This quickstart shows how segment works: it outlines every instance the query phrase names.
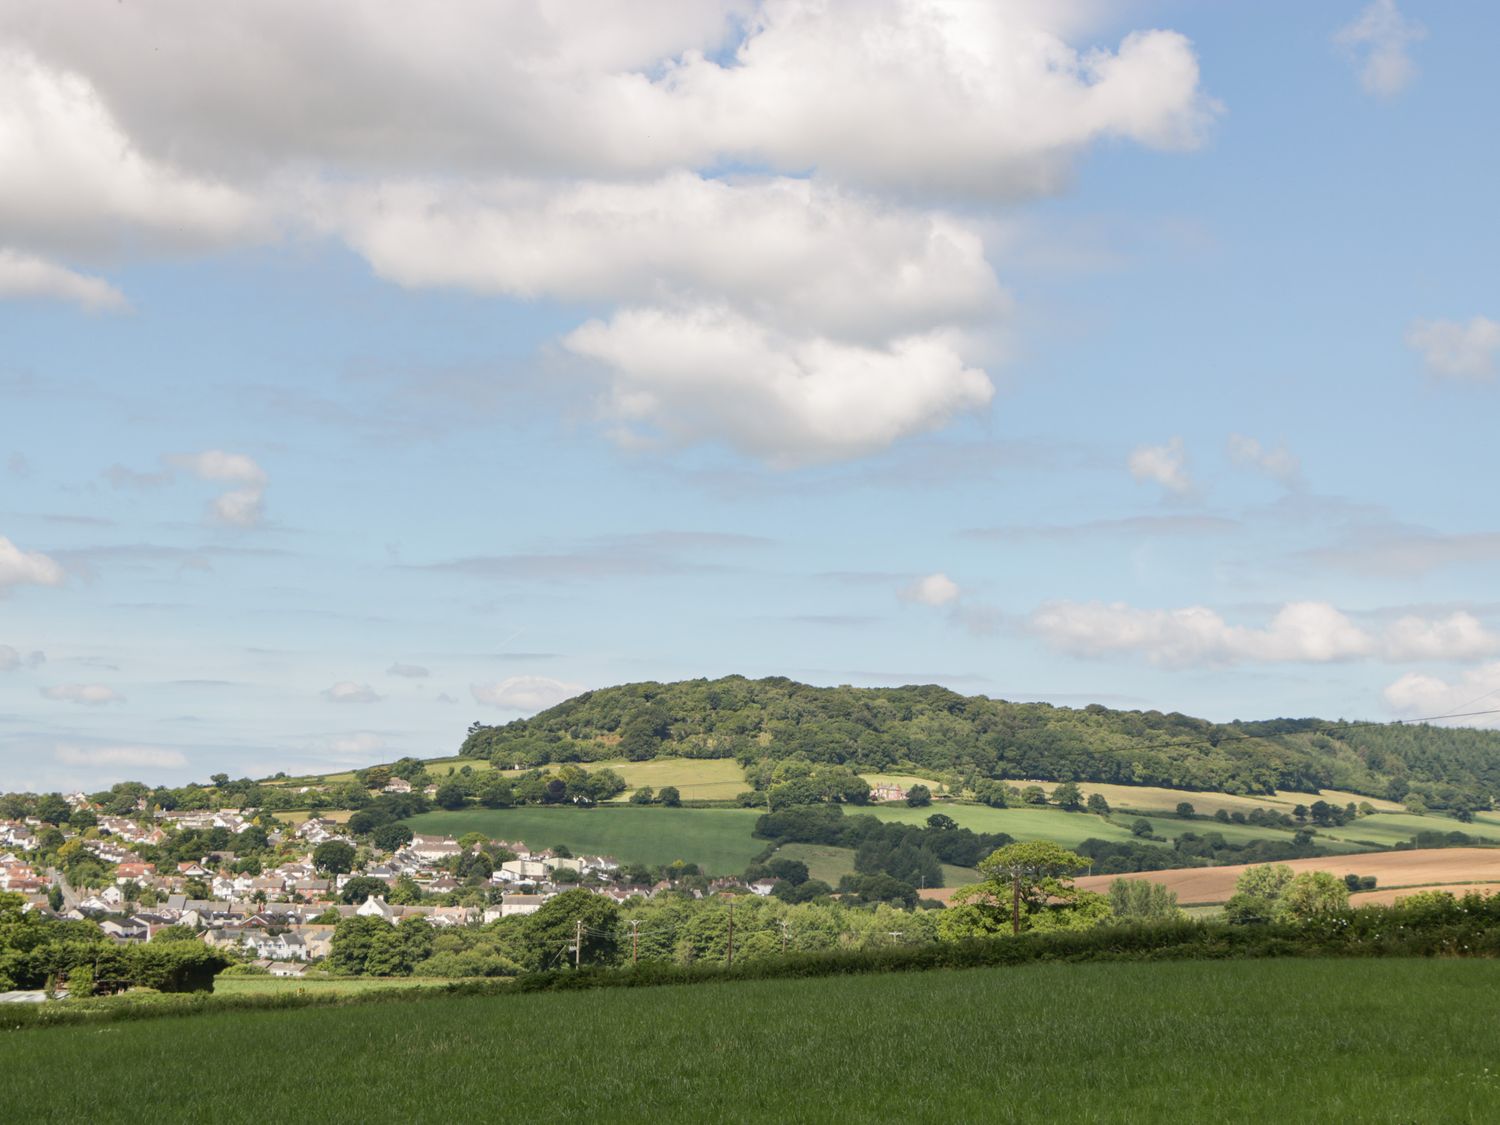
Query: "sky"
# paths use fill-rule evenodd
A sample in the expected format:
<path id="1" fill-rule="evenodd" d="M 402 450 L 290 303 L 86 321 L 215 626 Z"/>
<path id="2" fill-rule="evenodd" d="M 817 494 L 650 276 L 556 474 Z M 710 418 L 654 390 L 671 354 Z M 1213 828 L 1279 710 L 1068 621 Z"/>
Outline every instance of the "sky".
<path id="1" fill-rule="evenodd" d="M 0 11 L 0 791 L 324 769 L 455 752 L 470 722 L 506 723 L 591 687 L 738 673 L 869 687 L 928 682 L 998 698 L 1175 711 L 1221 720 L 1292 716 L 1385 720 L 1500 707 L 1500 511 L 1494 498 L 1500 333 L 1493 129 L 1500 8 L 1483 2 L 1210 3 L 1084 0 L 492 0 L 421 8 L 355 1 L 88 3 L 10 5 Z"/>

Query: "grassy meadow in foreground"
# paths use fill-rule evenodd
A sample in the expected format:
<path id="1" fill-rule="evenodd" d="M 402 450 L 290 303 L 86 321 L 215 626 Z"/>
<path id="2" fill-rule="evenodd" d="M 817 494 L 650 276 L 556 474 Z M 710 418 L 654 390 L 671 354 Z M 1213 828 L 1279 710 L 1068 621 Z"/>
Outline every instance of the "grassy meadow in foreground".
<path id="1" fill-rule="evenodd" d="M 1008 1121 L 1133 1122 L 1285 1120 L 1303 1122 L 1479 1122 L 1500 1119 L 1500 1014 L 1474 999 L 1500 987 L 1500 964 L 1487 961 L 1284 961 L 1039 966 L 1020 968 L 389 1002 L 370 1006 L 236 1013 L 12 1033 L 5 1040 L 7 1108 L 17 1121 L 200 1121 L 204 1102 L 161 1093 L 195 1088 L 213 1074 L 213 1116 L 223 1122 L 278 1120 L 791 1121 Z"/>

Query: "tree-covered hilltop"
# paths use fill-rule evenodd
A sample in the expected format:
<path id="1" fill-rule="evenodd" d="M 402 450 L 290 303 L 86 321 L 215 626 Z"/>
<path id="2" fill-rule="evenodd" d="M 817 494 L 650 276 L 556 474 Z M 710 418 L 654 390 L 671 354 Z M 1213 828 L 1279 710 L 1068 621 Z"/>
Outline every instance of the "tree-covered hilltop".
<path id="1" fill-rule="evenodd" d="M 660 756 L 734 757 L 746 765 L 795 757 L 868 771 L 911 769 L 943 776 L 968 789 L 983 779 L 1026 778 L 1124 783 L 1251 794 L 1281 789 L 1312 791 L 1328 787 L 1459 811 L 1487 806 L 1500 789 L 1500 732 L 1415 725 L 1343 723 L 1309 718 L 1220 724 L 1175 713 L 1112 710 L 1096 704 L 1077 709 L 965 696 L 934 684 L 893 688 L 814 687 L 779 677 L 755 680 L 732 676 L 670 683 L 634 683 L 584 693 L 530 718 L 498 726 L 472 725 L 460 753 L 509 766 L 620 758 L 644 760 Z"/>

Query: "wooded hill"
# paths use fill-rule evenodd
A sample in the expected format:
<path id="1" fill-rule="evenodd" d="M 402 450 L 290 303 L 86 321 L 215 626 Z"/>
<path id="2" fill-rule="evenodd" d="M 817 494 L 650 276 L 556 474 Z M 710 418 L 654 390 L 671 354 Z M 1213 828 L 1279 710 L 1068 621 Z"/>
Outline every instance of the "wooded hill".
<path id="1" fill-rule="evenodd" d="M 1487 807 L 1500 790 L 1500 732 L 1418 725 L 1333 722 L 1312 718 L 1218 724 L 1176 713 L 1113 710 L 1096 704 L 1077 709 L 965 696 L 934 684 L 893 688 L 814 687 L 778 677 L 755 680 L 734 676 L 669 683 L 639 682 L 584 693 L 530 718 L 498 726 L 472 725 L 460 753 L 506 765 L 666 756 L 736 758 L 746 765 L 801 756 L 813 762 L 843 764 L 864 772 L 916 770 L 970 789 L 982 778 L 1095 781 L 1253 794 L 1334 788 L 1460 812 Z"/>

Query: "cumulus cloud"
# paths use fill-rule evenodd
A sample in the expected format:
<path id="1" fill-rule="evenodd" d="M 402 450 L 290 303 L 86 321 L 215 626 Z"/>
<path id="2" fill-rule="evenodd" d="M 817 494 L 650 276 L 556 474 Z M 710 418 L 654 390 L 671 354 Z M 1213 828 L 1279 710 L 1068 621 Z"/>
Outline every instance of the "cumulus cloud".
<path id="1" fill-rule="evenodd" d="M 356 703 L 360 704 L 377 702 L 382 698 L 367 684 L 348 681 L 341 681 L 324 690 L 321 694 L 326 700 L 337 703 Z"/>
<path id="2" fill-rule="evenodd" d="M 45 662 L 45 654 L 37 650 L 25 653 L 10 645 L 0 644 L 0 672 L 9 672 L 24 668 L 36 668 Z"/>
<path id="3" fill-rule="evenodd" d="M 1182 438 L 1174 437 L 1167 444 L 1152 446 L 1141 446 L 1132 451 L 1127 460 L 1127 465 L 1131 474 L 1138 482 L 1158 484 L 1174 495 L 1187 496 L 1194 492 L 1194 484 L 1186 468 L 1186 456 Z"/>
<path id="4" fill-rule="evenodd" d="M 1475 316 L 1467 322 L 1440 320 L 1417 320 L 1406 333 L 1406 343 L 1421 355 L 1426 372 L 1434 378 L 1478 382 L 1492 381 L 1500 371 L 1500 322 L 1481 316 Z"/>
<path id="5" fill-rule="evenodd" d="M 177 751 L 155 747 L 131 745 L 111 746 L 83 746 L 72 744 L 57 744 L 54 749 L 54 757 L 60 763 L 71 766 L 133 768 L 177 768 L 188 764 L 184 755 Z"/>
<path id="6" fill-rule="evenodd" d="M 185 471 L 202 480 L 218 483 L 231 483 L 239 486 L 219 494 L 211 504 L 211 512 L 217 521 L 235 526 L 246 527 L 257 525 L 264 516 L 264 493 L 269 480 L 267 474 L 253 459 L 245 455 L 216 450 L 209 450 L 198 453 L 171 455 L 165 459 L 169 464 Z"/>
<path id="7" fill-rule="evenodd" d="M 1388 685 L 1382 692 L 1384 701 L 1394 713 L 1410 718 L 1455 714 L 1478 710 L 1491 710 L 1497 706 L 1496 697 L 1500 695 L 1500 662 L 1492 662 L 1465 671 L 1452 681 L 1446 680 L 1427 673 L 1409 672 Z M 1473 716 L 1464 721 L 1468 724 L 1490 727 L 1500 726 L 1500 715 Z"/>
<path id="8" fill-rule="evenodd" d="M 471 695 L 477 703 L 510 711 L 532 712 L 551 707 L 584 690 L 581 684 L 566 682 L 544 677 L 524 675 L 510 677 L 494 683 L 470 685 Z"/>
<path id="9" fill-rule="evenodd" d="M 407 678 L 424 678 L 430 676 L 430 670 L 425 666 L 395 662 L 387 670 L 387 674 Z"/>
<path id="10" fill-rule="evenodd" d="M 187 0 L 103 13 L 87 28 L 47 10 L 6 18 L 0 28 L 45 59 L 44 80 L 85 82 L 84 114 L 102 102 L 148 150 L 237 176 L 322 161 L 358 170 L 417 165 L 518 170 L 573 176 L 731 163 L 798 172 L 815 167 L 841 180 L 912 190 L 932 186 L 1007 197 L 1056 189 L 1071 156 L 1093 141 L 1118 138 L 1165 149 L 1195 145 L 1216 109 L 1199 88 L 1198 63 L 1188 40 L 1169 30 L 1134 31 L 1114 49 L 1068 44 L 1088 6 L 1077 2 L 957 5 L 940 0 L 778 0 L 655 0 L 623 7 L 603 0 L 541 6 L 524 0 L 446 5 L 440 12 L 393 11 L 357 0 L 313 6 L 278 0 L 214 14 Z M 335 39 L 342 47 L 332 66 L 324 46 Z"/>
<path id="11" fill-rule="evenodd" d="M 125 298 L 119 290 L 101 278 L 80 273 L 39 257 L 0 248 L 0 299 L 34 297 L 71 301 L 91 310 L 118 310 L 128 306 Z"/>
<path id="12" fill-rule="evenodd" d="M 86 705 L 98 706 L 125 702 L 125 697 L 109 686 L 101 684 L 70 683 L 70 684 L 55 685 L 40 689 L 40 694 L 48 699 Z"/>
<path id="13" fill-rule="evenodd" d="M 5 536 L 0 536 L 0 593 L 9 587 L 24 585 L 60 586 L 64 579 L 63 569 L 54 559 L 42 553 L 23 551 Z"/>
<path id="14" fill-rule="evenodd" d="M 614 373 L 606 410 L 637 441 L 659 434 L 672 441 L 718 439 L 777 464 L 790 465 L 856 456 L 883 448 L 900 438 L 940 427 L 957 413 L 988 404 L 995 390 L 984 372 L 967 365 L 947 335 L 907 336 L 878 347 L 846 344 L 823 337 L 786 338 L 724 306 L 684 310 L 626 309 L 607 322 L 591 321 L 570 334 L 564 342 L 573 352 L 605 363 Z"/>
<path id="15" fill-rule="evenodd" d="M 1463 660 L 1496 652 L 1500 640 L 1469 613 L 1459 612 L 1435 621 L 1407 615 L 1382 631 L 1366 631 L 1329 603 L 1288 602 L 1262 628 L 1230 624 L 1216 611 L 1200 606 L 1171 609 L 1141 609 L 1121 603 L 1078 603 L 1062 601 L 1041 606 L 1029 619 L 1029 629 L 1055 650 L 1091 657 L 1136 652 L 1155 664 L 1171 667 L 1294 662 L 1322 663 L 1362 659 L 1397 661 L 1425 658 Z"/>
<path id="16" fill-rule="evenodd" d="M 146 242 L 171 250 L 216 244 L 240 235 L 253 225 L 254 207 L 248 195 L 223 184 L 184 172 L 145 155 L 117 121 L 93 79 L 71 67 L 47 61 L 7 33 L 12 45 L 0 48 L 0 165 L 7 170 L 0 182 L 0 241 L 26 251 L 102 253 Z M 93 287 L 96 299 L 109 289 Z"/>
<path id="17" fill-rule="evenodd" d="M 987 260 L 973 204 L 1008 204 L 1063 190 L 1080 153 L 1102 140 L 1173 149 L 1195 146 L 1217 109 L 1202 91 L 1192 44 L 1172 30 L 1133 31 L 1115 44 L 1080 42 L 1094 11 L 1086 0 L 986 5 L 930 0 L 693 0 L 455 3 L 437 12 L 392 10 L 355 0 L 316 5 L 273 0 L 214 14 L 186 0 L 112 6 L 84 26 L 46 7 L 20 15 L 0 11 L 0 35 L 13 43 L 0 115 L 0 248 L 14 229 L 29 232 L 38 255 L 265 237 L 266 224 L 341 238 L 393 283 L 594 304 L 597 317 L 565 337 L 566 347 L 602 368 L 608 386 L 599 410 L 607 432 L 631 444 L 716 442 L 782 465 L 861 456 L 988 406 L 994 391 L 985 369 L 1008 302 Z M 259 521 L 263 485 L 241 484 L 215 502 L 216 518 L 235 525 Z"/>
<path id="18" fill-rule="evenodd" d="M 939 607 L 955 602 L 961 595 L 960 587 L 944 573 L 939 572 L 922 577 L 903 590 L 901 595 L 904 599 L 928 606 Z"/>
<path id="19" fill-rule="evenodd" d="M 1394 0 L 1374 0 L 1353 20 L 1335 33 L 1334 41 L 1347 51 L 1357 66 L 1361 86 L 1367 93 L 1390 97 L 1403 91 L 1416 76 L 1416 67 L 1409 54 L 1409 46 L 1425 37 L 1427 31 L 1421 24 L 1402 15 Z"/>
<path id="20" fill-rule="evenodd" d="M 1239 434 L 1232 434 L 1228 440 L 1229 455 L 1235 463 L 1263 473 L 1289 487 L 1300 479 L 1300 459 L 1283 445 L 1272 448 L 1264 446 L 1255 438 Z"/>

